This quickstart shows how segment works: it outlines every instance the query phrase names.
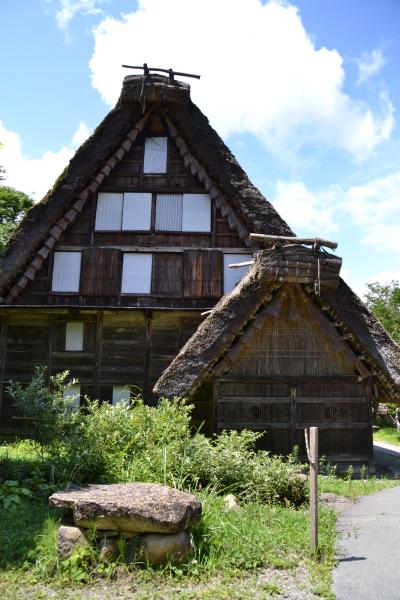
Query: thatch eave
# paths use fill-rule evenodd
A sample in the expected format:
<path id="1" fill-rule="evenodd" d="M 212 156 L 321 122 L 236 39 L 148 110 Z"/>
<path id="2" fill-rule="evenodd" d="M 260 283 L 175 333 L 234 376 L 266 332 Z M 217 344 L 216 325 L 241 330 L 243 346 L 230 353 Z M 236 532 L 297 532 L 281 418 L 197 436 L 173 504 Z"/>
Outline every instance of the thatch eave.
<path id="1" fill-rule="evenodd" d="M 208 374 L 219 359 L 228 352 L 235 339 L 240 336 L 259 309 L 271 300 L 274 289 L 277 285 L 263 280 L 260 262 L 256 260 L 248 275 L 229 294 L 222 298 L 157 381 L 153 389 L 156 395 L 170 397 L 176 396 L 189 397 Z M 368 358 L 372 375 L 375 369 L 379 374 L 378 380 L 384 390 L 386 397 L 395 394 L 394 402 L 400 398 L 400 349 L 390 337 L 377 320 L 344 281 L 340 278 L 337 290 L 324 289 L 319 303 L 327 302 L 344 323 L 347 330 Z"/>

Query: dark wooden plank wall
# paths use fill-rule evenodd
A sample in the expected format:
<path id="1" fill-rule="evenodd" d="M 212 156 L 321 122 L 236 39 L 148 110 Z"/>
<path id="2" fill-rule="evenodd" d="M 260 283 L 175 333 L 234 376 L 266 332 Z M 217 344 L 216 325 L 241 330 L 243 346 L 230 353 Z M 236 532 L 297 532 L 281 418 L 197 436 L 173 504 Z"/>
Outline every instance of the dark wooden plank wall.
<path id="1" fill-rule="evenodd" d="M 186 250 L 179 252 L 153 252 L 153 259 L 151 293 L 144 295 L 120 294 L 121 285 L 123 252 L 114 248 L 92 248 L 82 250 L 80 293 L 75 294 L 51 292 L 51 264 L 47 261 L 37 278 L 27 286 L 18 299 L 18 304 L 27 305 L 61 305 L 111 307 L 123 306 L 181 308 L 211 308 L 223 293 L 223 251 L 214 249 L 194 250 Z"/>
<path id="2" fill-rule="evenodd" d="M 113 385 L 131 385 L 134 392 L 143 392 L 148 403 L 155 403 L 151 389 L 162 371 L 168 365 L 202 320 L 199 312 L 170 311 L 114 310 L 83 310 L 68 309 L 59 314 L 56 310 L 25 310 L 21 309 L 10 311 L 2 317 L 0 333 L 0 354 L 1 360 L 0 381 L 1 431 L 15 429 L 17 424 L 11 417 L 15 413 L 11 401 L 6 392 L 6 388 L 10 380 L 26 383 L 30 381 L 36 365 L 47 365 L 52 375 L 69 369 L 71 377 L 79 379 L 82 393 L 111 402 Z M 66 323 L 71 321 L 84 322 L 83 352 L 65 351 L 65 339 Z"/>
<path id="3" fill-rule="evenodd" d="M 372 461 L 371 409 L 367 384 L 351 377 L 335 378 L 323 378 L 288 380 L 241 379 L 233 377 L 229 379 L 220 379 L 215 382 L 215 427 L 217 431 L 224 429 L 249 429 L 266 432 L 259 446 L 278 454 L 289 454 L 295 444 L 299 446 L 301 455 L 306 456 L 304 437 L 304 427 L 316 426 L 320 428 L 319 445 L 319 453 L 333 462 L 341 461 L 346 463 L 357 462 L 366 464 Z"/>
<path id="4" fill-rule="evenodd" d="M 186 250 L 184 253 L 184 296 L 191 298 L 200 298 L 204 297 L 211 298 L 219 298 L 223 292 L 223 253 L 219 251 L 209 250 Z"/>
<path id="5" fill-rule="evenodd" d="M 118 296 L 120 291 L 121 267 L 121 251 L 111 248 L 88 248 L 83 250 L 82 255 L 80 290 L 81 295 L 86 296 Z"/>
<path id="6" fill-rule="evenodd" d="M 222 254 L 201 254 L 198 249 L 245 249 L 245 245 L 212 202 L 211 232 L 159 232 L 155 230 L 155 205 L 157 193 L 204 193 L 204 187 L 185 165 L 174 141 L 170 137 L 168 145 L 167 173 L 159 175 L 143 174 L 144 141 L 148 135 L 169 135 L 162 117 L 156 115 L 143 133 L 139 136 L 131 150 L 103 182 L 98 191 L 127 192 L 153 192 L 153 201 L 151 231 L 95 231 L 97 196 L 87 201 L 82 212 L 62 235 L 54 250 L 82 250 L 81 283 L 79 294 L 51 294 L 52 254 L 37 274 L 34 281 L 28 284 L 17 300 L 16 304 L 75 306 L 126 306 L 192 308 L 210 308 L 222 294 Z M 119 298 L 123 251 L 134 251 L 141 248 L 153 251 L 152 295 L 143 297 Z M 162 249 L 178 249 L 186 255 L 167 255 Z"/>

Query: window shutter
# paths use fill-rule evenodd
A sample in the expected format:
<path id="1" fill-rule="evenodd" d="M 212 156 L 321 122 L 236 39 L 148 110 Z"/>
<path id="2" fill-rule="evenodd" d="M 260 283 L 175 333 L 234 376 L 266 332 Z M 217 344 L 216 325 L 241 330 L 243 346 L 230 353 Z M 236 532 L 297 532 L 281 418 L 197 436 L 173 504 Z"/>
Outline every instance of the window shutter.
<path id="1" fill-rule="evenodd" d="M 189 250 L 184 252 L 184 296 L 197 298 L 202 297 L 208 298 L 212 297 L 214 298 L 222 296 L 222 252 L 217 250 Z"/>
<path id="2" fill-rule="evenodd" d="M 81 252 L 54 252 L 53 274 L 52 281 L 52 292 L 79 292 L 81 260 Z"/>
<path id="3" fill-rule="evenodd" d="M 152 254 L 148 253 L 124 253 L 123 263 L 122 282 L 121 293 L 133 293 L 138 294 L 142 293 L 146 294 L 150 293 L 151 289 L 152 263 Z"/>
<path id="4" fill-rule="evenodd" d="M 230 254 L 226 253 L 224 256 L 224 294 L 225 294 L 232 290 L 242 278 L 248 271 L 250 267 L 242 267 L 234 269 L 233 268 L 229 268 L 229 264 L 233 264 L 247 261 L 252 259 L 252 254 Z"/>
<path id="5" fill-rule="evenodd" d="M 68 351 L 83 351 L 83 331 L 84 327 L 82 322 L 67 322 L 66 327 L 65 350 Z"/>
<path id="6" fill-rule="evenodd" d="M 152 193 L 124 193 L 122 224 L 122 230 L 150 230 L 151 218 Z"/>
<path id="7" fill-rule="evenodd" d="M 166 173 L 167 168 L 167 137 L 148 137 L 145 141 L 145 148 L 143 172 L 153 174 L 162 173 Z"/>
<path id="8" fill-rule="evenodd" d="M 129 386 L 113 386 L 113 388 L 112 401 L 113 405 L 118 405 L 116 404 L 121 403 L 127 406 L 129 406 L 130 400 L 130 390 Z"/>
<path id="9" fill-rule="evenodd" d="M 152 283 L 152 292 L 156 294 L 171 294 L 181 296 L 182 292 L 183 264 L 183 254 L 165 253 L 154 253 L 153 256 Z"/>
<path id="10" fill-rule="evenodd" d="M 156 201 L 156 216 L 155 229 L 161 231 L 182 231 L 182 214 L 183 198 L 182 194 L 158 194 Z"/>
<path id="11" fill-rule="evenodd" d="M 184 194 L 183 199 L 182 231 L 201 232 L 211 232 L 211 197 L 207 194 Z"/>
<path id="12" fill-rule="evenodd" d="M 103 249 L 95 248 L 88 248 L 83 251 L 81 286 L 81 294 L 88 296 L 119 296 L 120 268 L 120 262 L 121 252 L 117 249 L 107 248 Z"/>
<path id="13" fill-rule="evenodd" d="M 81 387 L 79 384 L 72 384 L 74 385 L 70 385 L 64 390 L 63 394 L 63 398 L 67 400 L 68 399 L 72 400 L 71 401 L 70 408 L 73 409 L 79 408 L 80 405 Z"/>
<path id="14" fill-rule="evenodd" d="M 98 194 L 96 215 L 95 230 L 121 230 L 123 198 L 123 194 L 121 193 L 100 192 Z"/>

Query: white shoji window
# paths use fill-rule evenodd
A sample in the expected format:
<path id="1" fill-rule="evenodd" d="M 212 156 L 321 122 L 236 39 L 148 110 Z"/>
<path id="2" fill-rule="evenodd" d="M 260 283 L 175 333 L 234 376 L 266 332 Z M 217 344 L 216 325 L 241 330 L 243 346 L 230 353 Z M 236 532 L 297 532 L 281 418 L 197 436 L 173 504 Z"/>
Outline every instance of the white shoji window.
<path id="1" fill-rule="evenodd" d="M 144 163 L 143 170 L 144 174 L 159 174 L 166 173 L 167 167 L 167 137 L 149 137 L 145 139 Z"/>
<path id="2" fill-rule="evenodd" d="M 156 201 L 156 221 L 155 228 L 159 231 L 211 232 L 211 197 L 207 194 L 158 194 Z"/>
<path id="3" fill-rule="evenodd" d="M 123 259 L 122 282 L 121 293 L 147 294 L 151 292 L 152 264 L 152 254 L 148 253 L 124 253 Z"/>
<path id="4" fill-rule="evenodd" d="M 99 231 L 103 230 L 120 230 L 122 221 L 123 195 L 122 193 L 100 192 L 98 194 L 95 229 Z"/>
<path id="5" fill-rule="evenodd" d="M 152 193 L 133 193 L 129 192 L 125 193 L 107 193 L 98 193 L 98 196 L 95 230 L 100 231 L 139 230 L 150 230 Z"/>
<path id="6" fill-rule="evenodd" d="M 130 399 L 130 387 L 128 386 L 113 386 L 113 392 L 112 401 L 113 405 L 115 405 L 119 403 L 122 403 L 129 407 Z"/>
<path id="7" fill-rule="evenodd" d="M 84 324 L 81 322 L 67 322 L 66 325 L 66 334 L 65 351 L 83 351 L 83 342 Z"/>
<path id="8" fill-rule="evenodd" d="M 52 292 L 79 292 L 81 261 L 81 252 L 54 252 L 52 287 Z"/>

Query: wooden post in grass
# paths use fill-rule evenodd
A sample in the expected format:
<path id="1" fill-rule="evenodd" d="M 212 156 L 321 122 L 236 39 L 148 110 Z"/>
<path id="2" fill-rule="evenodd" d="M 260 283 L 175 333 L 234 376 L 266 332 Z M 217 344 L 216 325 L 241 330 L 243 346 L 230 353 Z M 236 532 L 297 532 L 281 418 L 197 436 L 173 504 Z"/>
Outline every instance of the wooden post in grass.
<path id="1" fill-rule="evenodd" d="M 315 553 L 318 548 L 318 427 L 309 427 L 309 439 L 307 429 L 305 429 L 305 435 L 307 452 L 310 465 L 310 549 L 312 553 Z"/>

